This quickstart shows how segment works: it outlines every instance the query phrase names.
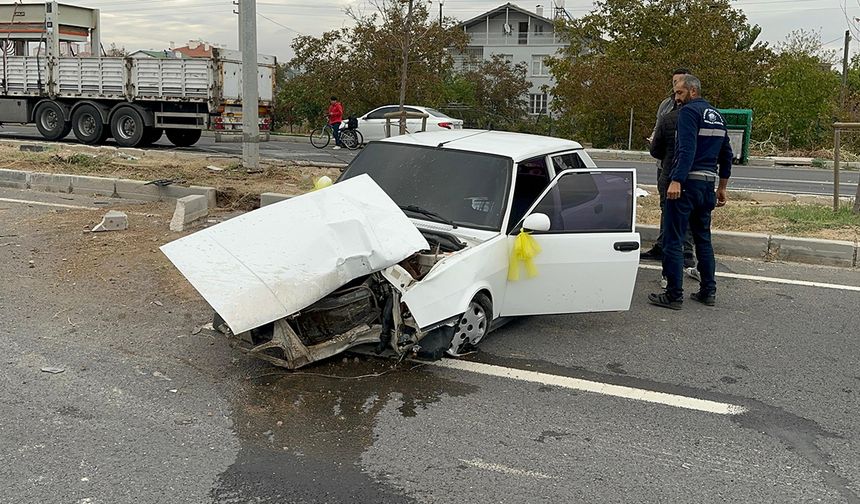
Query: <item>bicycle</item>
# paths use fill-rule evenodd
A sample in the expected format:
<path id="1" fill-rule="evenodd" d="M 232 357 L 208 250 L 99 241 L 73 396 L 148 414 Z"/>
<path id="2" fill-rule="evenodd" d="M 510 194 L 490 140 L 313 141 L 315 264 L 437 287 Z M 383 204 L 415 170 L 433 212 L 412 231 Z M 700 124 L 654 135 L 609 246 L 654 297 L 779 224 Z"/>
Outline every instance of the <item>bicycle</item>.
<path id="1" fill-rule="evenodd" d="M 341 142 L 343 146 L 350 150 L 358 149 L 363 143 L 363 136 L 357 128 L 357 122 L 354 118 L 350 118 L 342 123 L 346 123 L 346 127 L 339 130 Z M 310 142 L 316 148 L 321 149 L 327 147 L 333 136 L 333 129 L 329 123 L 324 126 L 313 130 L 310 135 Z"/>

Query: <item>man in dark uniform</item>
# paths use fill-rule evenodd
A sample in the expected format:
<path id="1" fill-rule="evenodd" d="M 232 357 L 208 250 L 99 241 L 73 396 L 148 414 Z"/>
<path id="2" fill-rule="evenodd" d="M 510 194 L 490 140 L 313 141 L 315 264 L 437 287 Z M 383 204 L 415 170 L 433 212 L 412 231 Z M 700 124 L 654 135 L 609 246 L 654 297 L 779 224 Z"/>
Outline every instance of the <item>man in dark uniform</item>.
<path id="1" fill-rule="evenodd" d="M 686 75 L 674 85 L 675 99 L 684 106 L 679 110 L 676 140 L 676 153 L 667 194 L 663 245 L 664 249 L 663 270 L 667 278 L 667 286 L 664 292 L 649 294 L 649 301 L 655 305 L 678 310 L 683 306 L 683 258 L 682 243 L 688 227 L 692 230 L 698 262 L 698 270 L 701 279 L 699 291 L 689 297 L 710 307 L 715 304 L 716 285 L 715 278 L 715 263 L 710 231 L 711 213 L 715 207 L 725 205 L 727 198 L 727 184 L 731 173 L 732 153 L 724 120 L 717 110 L 701 97 L 701 81 L 692 75 Z M 715 195 L 714 186 L 718 179 L 719 184 Z"/>

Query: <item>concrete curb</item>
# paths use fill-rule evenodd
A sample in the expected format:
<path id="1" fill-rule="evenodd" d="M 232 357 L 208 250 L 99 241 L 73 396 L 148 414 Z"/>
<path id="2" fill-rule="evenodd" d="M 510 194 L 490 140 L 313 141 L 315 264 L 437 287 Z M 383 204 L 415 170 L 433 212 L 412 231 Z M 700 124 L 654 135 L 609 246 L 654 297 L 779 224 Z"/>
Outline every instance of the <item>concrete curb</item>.
<path id="1" fill-rule="evenodd" d="M 47 173 L 0 169 L 0 187 L 35 190 L 45 192 L 69 193 L 150 201 L 174 201 L 186 196 L 195 195 L 205 196 L 209 208 L 216 208 L 216 189 L 212 187 L 198 186 L 183 187 L 177 186 L 167 186 L 163 187 L 136 180 Z"/>
<path id="2" fill-rule="evenodd" d="M 171 231 L 178 232 L 183 231 L 187 225 L 195 221 L 208 216 L 208 202 L 206 197 L 202 195 L 190 195 L 177 199 L 175 211 L 170 223 L 169 227 Z"/>
<path id="3" fill-rule="evenodd" d="M 711 235 L 715 253 L 721 255 L 793 262 L 842 267 L 860 267 L 860 244 L 854 242 L 803 238 L 751 233 L 744 233 L 714 230 Z M 637 230 L 643 243 L 653 244 L 659 233 L 659 227 L 651 225 L 638 225 Z"/>
<path id="4" fill-rule="evenodd" d="M 260 193 L 260 207 L 269 205 L 292 198 L 294 196 L 285 194 L 268 192 L 269 193 Z"/>

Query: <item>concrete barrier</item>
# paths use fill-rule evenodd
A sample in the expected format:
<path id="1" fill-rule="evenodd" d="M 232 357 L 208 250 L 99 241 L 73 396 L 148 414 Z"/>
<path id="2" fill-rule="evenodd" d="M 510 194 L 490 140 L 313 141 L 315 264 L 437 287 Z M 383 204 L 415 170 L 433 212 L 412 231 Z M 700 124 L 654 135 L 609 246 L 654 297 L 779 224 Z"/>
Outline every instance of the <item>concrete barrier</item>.
<path id="1" fill-rule="evenodd" d="M 73 192 L 71 181 L 71 176 L 67 175 L 34 172 L 30 174 L 29 188 L 33 190 L 48 192 L 54 192 L 69 193 Z"/>
<path id="2" fill-rule="evenodd" d="M 164 199 L 162 187 L 152 184 L 145 183 L 147 182 L 124 179 L 114 179 L 115 189 L 115 197 L 126 199 L 135 199 L 145 201 L 160 201 Z"/>
<path id="3" fill-rule="evenodd" d="M 195 186 L 185 187 L 170 185 L 161 188 L 161 195 L 162 199 L 173 200 L 177 200 L 183 197 L 197 195 L 205 197 L 207 202 L 208 208 L 213 209 L 217 207 L 217 192 L 215 188 L 203 186 Z"/>
<path id="4" fill-rule="evenodd" d="M 87 176 L 80 176 L 72 175 L 70 178 L 73 193 L 83 195 L 90 195 L 111 197 L 115 192 L 115 179 Z"/>
<path id="5" fill-rule="evenodd" d="M 29 178 L 30 173 L 28 172 L 16 170 L 0 169 L 0 187 L 14 188 L 19 189 L 29 189 Z"/>
<path id="6" fill-rule="evenodd" d="M 765 258 L 769 251 L 769 236 L 765 234 L 732 232 L 728 231 L 712 231 L 712 243 L 716 254 L 742 257 L 759 258 Z"/>
<path id="7" fill-rule="evenodd" d="M 186 226 L 191 223 L 208 215 L 208 202 L 206 196 L 202 195 L 190 195 L 177 199 L 175 212 L 170 223 L 170 231 L 183 231 Z"/>
<path id="8" fill-rule="evenodd" d="M 266 206 L 275 203 L 288 199 L 292 198 L 293 196 L 285 194 L 277 193 L 261 193 L 260 198 L 260 207 Z"/>
<path id="9" fill-rule="evenodd" d="M 852 267 L 857 265 L 857 245 L 853 242 L 790 237 L 774 235 L 770 237 L 769 253 L 773 258 L 787 261 L 823 265 L 846 267 Z"/>

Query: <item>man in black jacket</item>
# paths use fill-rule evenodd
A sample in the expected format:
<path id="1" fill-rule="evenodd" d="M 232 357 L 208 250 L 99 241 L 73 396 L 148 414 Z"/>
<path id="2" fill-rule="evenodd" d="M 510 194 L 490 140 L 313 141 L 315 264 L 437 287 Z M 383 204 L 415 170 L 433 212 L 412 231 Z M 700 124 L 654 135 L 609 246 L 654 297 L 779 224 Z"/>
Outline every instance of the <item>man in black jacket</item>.
<path id="1" fill-rule="evenodd" d="M 662 245 L 664 226 L 663 217 L 665 213 L 666 197 L 675 155 L 675 140 L 679 110 L 677 107 L 661 117 L 657 124 L 650 148 L 650 154 L 655 158 L 661 161 L 658 176 L 657 186 L 660 200 L 661 216 L 659 235 L 652 249 L 652 254 L 662 256 Z M 684 269 L 695 268 L 696 264 L 693 251 L 692 233 L 688 230 L 684 243 Z"/>

